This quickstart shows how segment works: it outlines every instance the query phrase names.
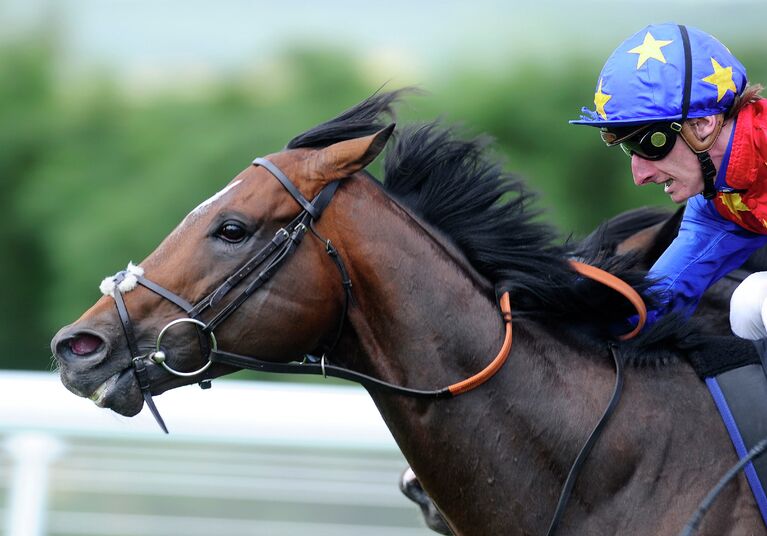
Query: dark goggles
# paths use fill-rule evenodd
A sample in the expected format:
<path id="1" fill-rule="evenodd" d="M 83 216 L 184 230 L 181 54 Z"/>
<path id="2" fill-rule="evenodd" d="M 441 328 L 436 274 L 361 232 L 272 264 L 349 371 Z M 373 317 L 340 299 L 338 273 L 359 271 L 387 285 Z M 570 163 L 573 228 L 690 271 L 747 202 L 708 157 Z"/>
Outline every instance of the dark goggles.
<path id="1" fill-rule="evenodd" d="M 638 128 L 619 129 L 609 130 L 604 128 L 601 132 L 602 140 L 609 146 L 620 144 L 623 151 L 629 156 L 635 155 L 648 160 L 659 160 L 665 158 L 673 148 L 682 126 L 677 122 L 670 123 L 656 123 Z"/>

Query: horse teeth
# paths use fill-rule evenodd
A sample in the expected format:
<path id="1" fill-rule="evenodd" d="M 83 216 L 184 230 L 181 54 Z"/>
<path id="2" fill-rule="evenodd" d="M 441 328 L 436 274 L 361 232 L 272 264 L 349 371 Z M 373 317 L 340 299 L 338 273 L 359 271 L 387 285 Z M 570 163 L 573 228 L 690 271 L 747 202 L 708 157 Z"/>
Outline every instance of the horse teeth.
<path id="1" fill-rule="evenodd" d="M 109 378 L 96 389 L 88 398 L 96 404 L 97 406 L 102 407 L 103 401 L 110 388 L 116 383 L 120 373 L 118 372 Z"/>
<path id="2" fill-rule="evenodd" d="M 88 398 L 93 401 L 95 402 L 98 400 L 105 389 L 105 386 L 106 382 L 105 382 L 99 386 Z"/>

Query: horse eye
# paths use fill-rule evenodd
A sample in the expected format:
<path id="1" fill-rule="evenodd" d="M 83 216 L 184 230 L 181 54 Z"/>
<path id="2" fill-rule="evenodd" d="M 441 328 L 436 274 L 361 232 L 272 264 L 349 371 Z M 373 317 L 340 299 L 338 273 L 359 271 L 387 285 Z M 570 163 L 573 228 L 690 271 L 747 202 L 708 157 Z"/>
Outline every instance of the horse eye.
<path id="1" fill-rule="evenodd" d="M 247 230 L 240 224 L 232 222 L 226 222 L 216 231 L 216 236 L 230 243 L 239 243 L 249 236 Z"/>

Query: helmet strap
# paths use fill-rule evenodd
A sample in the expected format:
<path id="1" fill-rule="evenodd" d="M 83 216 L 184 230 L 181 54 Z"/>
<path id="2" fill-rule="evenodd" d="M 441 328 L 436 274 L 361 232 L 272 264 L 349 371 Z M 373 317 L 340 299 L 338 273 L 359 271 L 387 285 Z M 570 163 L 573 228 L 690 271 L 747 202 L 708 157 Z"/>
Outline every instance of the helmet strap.
<path id="1" fill-rule="evenodd" d="M 703 180 L 704 186 L 703 195 L 705 199 L 709 200 L 715 198 L 716 192 L 714 185 L 714 181 L 717 174 L 717 171 L 707 151 L 695 153 L 698 159 L 703 175 Z"/>

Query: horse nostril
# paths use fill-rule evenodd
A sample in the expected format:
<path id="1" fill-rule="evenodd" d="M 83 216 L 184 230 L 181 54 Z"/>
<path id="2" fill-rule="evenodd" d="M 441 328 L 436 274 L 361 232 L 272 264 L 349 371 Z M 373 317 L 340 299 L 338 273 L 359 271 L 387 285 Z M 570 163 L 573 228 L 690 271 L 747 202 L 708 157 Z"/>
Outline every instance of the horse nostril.
<path id="1" fill-rule="evenodd" d="M 62 342 L 68 345 L 69 350 L 75 355 L 80 356 L 88 356 L 93 354 L 102 348 L 104 341 L 99 337 L 90 333 L 80 333 Z"/>

